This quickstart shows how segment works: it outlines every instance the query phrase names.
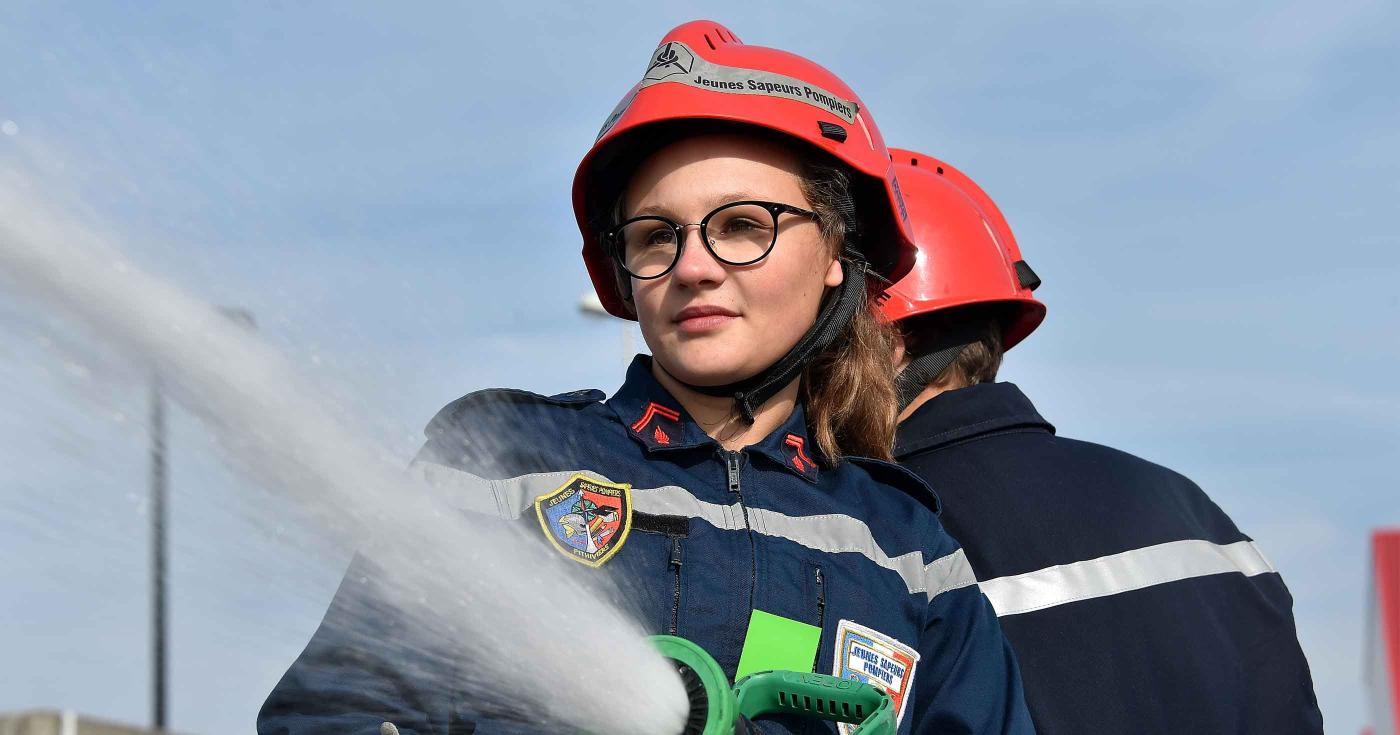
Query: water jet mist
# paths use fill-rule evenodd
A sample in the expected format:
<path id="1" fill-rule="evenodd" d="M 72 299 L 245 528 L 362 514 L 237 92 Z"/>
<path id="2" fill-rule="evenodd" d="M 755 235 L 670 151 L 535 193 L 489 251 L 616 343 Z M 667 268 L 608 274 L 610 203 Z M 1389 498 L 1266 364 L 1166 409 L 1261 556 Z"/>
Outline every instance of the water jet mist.
<path id="1" fill-rule="evenodd" d="M 437 683 L 463 693 L 474 706 L 551 723 L 555 729 L 636 733 L 680 732 L 688 704 L 674 669 L 649 647 L 639 626 L 576 575 L 565 574 L 543 554 L 538 543 L 499 523 L 468 521 L 403 472 L 405 462 L 357 428 L 364 424 L 302 377 L 280 353 L 202 301 L 134 265 L 100 227 L 80 225 L 71 213 L 55 210 L 29 180 L 11 171 L 0 175 L 0 284 L 28 307 L 77 326 L 137 366 L 158 372 L 166 394 L 193 413 L 216 435 L 235 467 L 256 483 L 293 501 L 334 546 L 358 549 L 366 564 L 381 571 L 372 581 L 379 597 L 403 615 L 413 634 L 394 645 L 402 666 L 430 672 L 451 671 Z M 578 675 L 576 660 L 609 661 L 586 678 Z M 579 635 L 580 621 L 587 621 L 588 635 Z M 470 667 L 446 665 L 470 659 Z"/>

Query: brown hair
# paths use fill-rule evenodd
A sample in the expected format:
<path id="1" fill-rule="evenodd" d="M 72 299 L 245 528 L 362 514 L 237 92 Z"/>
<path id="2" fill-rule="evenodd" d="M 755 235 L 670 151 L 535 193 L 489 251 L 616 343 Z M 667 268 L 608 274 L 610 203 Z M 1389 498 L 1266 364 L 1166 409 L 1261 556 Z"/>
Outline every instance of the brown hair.
<path id="1" fill-rule="evenodd" d="M 822 354 L 813 359 L 802 372 L 802 393 L 809 427 L 822 454 L 833 464 L 847 454 L 891 461 L 897 410 L 892 359 L 894 328 L 877 313 L 876 291 L 866 288 L 864 304 L 843 331 Z M 819 214 L 823 236 L 838 256 L 848 240 L 857 236 L 850 211 L 852 198 L 849 175 L 838 164 L 814 163 L 804 156 L 802 189 L 813 210 Z M 847 268 L 847 277 L 865 277 L 864 273 Z"/>

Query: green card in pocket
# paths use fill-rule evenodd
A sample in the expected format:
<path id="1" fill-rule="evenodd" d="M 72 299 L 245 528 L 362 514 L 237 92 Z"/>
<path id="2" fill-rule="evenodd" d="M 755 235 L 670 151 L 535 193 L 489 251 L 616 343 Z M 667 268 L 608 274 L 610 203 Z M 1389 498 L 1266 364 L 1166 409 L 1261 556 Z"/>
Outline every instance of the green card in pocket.
<path id="1" fill-rule="evenodd" d="M 736 673 L 735 682 L 750 674 L 770 670 L 785 670 L 801 672 L 811 672 L 820 641 L 821 631 L 819 627 L 758 610 L 753 609 Z"/>

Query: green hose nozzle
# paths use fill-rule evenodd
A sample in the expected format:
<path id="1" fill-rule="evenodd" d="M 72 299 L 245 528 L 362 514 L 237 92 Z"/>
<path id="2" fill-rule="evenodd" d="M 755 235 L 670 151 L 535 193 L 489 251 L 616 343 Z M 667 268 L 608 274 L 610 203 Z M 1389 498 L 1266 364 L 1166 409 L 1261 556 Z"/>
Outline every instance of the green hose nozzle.
<path id="1" fill-rule="evenodd" d="M 760 672 L 744 677 L 731 688 L 719 664 L 698 645 L 680 637 L 659 635 L 650 639 L 661 654 L 675 663 L 690 699 L 690 712 L 682 735 L 733 735 L 740 717 L 750 720 L 770 715 L 783 714 L 854 724 L 853 735 L 893 735 L 897 729 L 892 701 L 884 692 L 868 683 L 821 674 L 786 671 Z"/>

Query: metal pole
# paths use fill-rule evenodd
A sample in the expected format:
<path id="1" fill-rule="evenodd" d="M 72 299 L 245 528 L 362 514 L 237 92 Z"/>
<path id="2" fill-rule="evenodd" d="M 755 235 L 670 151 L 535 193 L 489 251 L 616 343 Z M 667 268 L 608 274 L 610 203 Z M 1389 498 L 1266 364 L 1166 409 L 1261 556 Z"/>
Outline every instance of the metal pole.
<path id="1" fill-rule="evenodd" d="M 167 723 L 167 659 L 166 655 L 167 617 L 166 577 L 167 571 L 166 527 L 167 515 L 166 427 L 165 412 L 159 377 L 152 376 L 150 391 L 150 460 L 151 545 L 152 659 L 152 728 L 158 732 L 165 732 Z"/>
<path id="2" fill-rule="evenodd" d="M 168 515 L 168 487 L 165 405 L 159 373 L 152 372 L 150 386 L 150 418 L 151 594 L 152 612 L 151 633 L 152 643 L 151 662 L 152 728 L 159 733 L 167 730 L 167 707 L 168 663 L 167 648 L 168 574 L 167 537 Z M 248 310 L 231 307 L 217 307 L 218 311 L 235 323 L 251 331 L 256 329 L 255 317 Z"/>

